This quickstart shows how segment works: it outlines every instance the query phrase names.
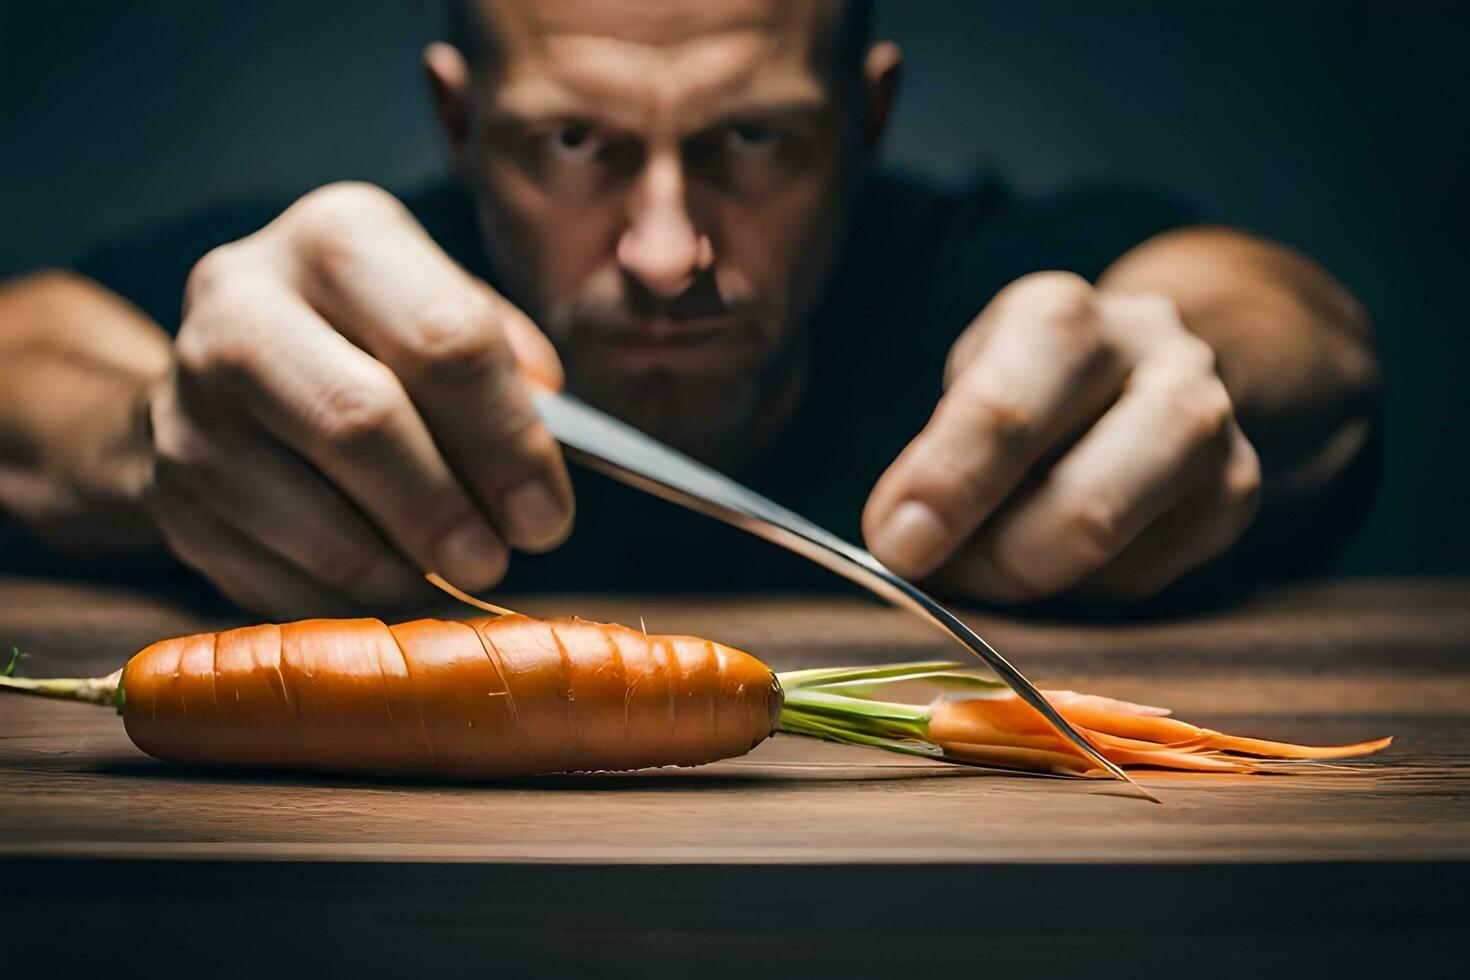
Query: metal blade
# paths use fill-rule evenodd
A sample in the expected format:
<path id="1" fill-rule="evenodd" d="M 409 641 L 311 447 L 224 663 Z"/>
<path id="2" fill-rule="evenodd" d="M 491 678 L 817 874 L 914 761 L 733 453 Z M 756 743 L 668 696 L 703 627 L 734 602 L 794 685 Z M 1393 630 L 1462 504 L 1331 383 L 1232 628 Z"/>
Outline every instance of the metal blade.
<path id="1" fill-rule="evenodd" d="M 868 552 L 849 543 L 796 514 L 618 420 L 564 393 L 541 390 L 534 395 L 534 404 L 545 424 L 576 462 L 635 487 L 726 522 L 801 555 L 932 623 L 993 669 L 1019 697 L 1038 711 L 1063 735 L 1108 772 L 1153 799 L 1079 734 L 1014 666 L 944 606 L 912 584 L 892 573 Z"/>

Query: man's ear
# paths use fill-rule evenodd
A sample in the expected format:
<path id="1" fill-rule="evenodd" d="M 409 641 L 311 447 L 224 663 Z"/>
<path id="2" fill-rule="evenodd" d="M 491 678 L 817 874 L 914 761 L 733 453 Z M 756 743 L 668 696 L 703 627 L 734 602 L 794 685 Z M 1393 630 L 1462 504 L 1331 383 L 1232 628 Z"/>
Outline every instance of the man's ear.
<path id="1" fill-rule="evenodd" d="M 463 54 L 454 46 L 444 42 L 433 42 L 424 49 L 423 58 L 439 117 L 456 164 L 462 171 L 466 168 L 468 159 L 469 119 L 469 69 Z"/>
<path id="2" fill-rule="evenodd" d="M 884 41 L 874 44 L 869 50 L 865 58 L 863 71 L 868 115 L 867 135 L 870 147 L 876 147 L 883 136 L 900 81 L 902 65 L 902 53 L 897 44 L 891 41 Z"/>

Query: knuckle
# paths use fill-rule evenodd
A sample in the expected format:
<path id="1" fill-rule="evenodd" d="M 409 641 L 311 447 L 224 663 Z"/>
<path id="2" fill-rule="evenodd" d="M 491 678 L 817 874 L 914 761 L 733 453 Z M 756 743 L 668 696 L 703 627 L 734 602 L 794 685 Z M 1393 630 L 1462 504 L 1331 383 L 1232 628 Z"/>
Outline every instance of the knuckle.
<path id="1" fill-rule="evenodd" d="M 1234 421 L 1234 410 L 1232 401 L 1223 384 L 1214 378 L 1205 384 L 1195 388 L 1189 401 L 1190 409 L 1189 417 L 1198 436 L 1204 440 L 1225 447 Z"/>
<path id="2" fill-rule="evenodd" d="M 1031 273 L 1008 287 L 1008 303 L 1029 318 L 1064 328 L 1074 328 L 1080 331 L 1095 331 L 1097 308 L 1095 289 L 1086 279 L 1072 273 L 1057 271 Z"/>
<path id="3" fill-rule="evenodd" d="M 202 375 L 209 371 L 212 361 L 210 346 L 205 331 L 199 328 L 199 321 L 196 316 L 184 320 L 174 344 L 174 360 L 180 374 L 186 377 Z"/>
<path id="4" fill-rule="evenodd" d="M 1094 498 L 1073 506 L 1063 517 L 1067 541 L 1090 566 L 1099 565 L 1111 558 L 1120 550 L 1123 544 L 1121 522 L 1117 510 L 1102 498 Z"/>
<path id="5" fill-rule="evenodd" d="M 415 357 L 425 371 L 451 380 L 469 376 L 479 376 L 489 369 L 510 366 L 515 359 L 490 299 L 472 292 L 460 296 L 440 299 L 421 310 L 410 327 L 408 342 Z"/>
<path id="6" fill-rule="evenodd" d="M 201 345 L 204 349 L 201 356 L 202 368 L 198 373 L 218 375 L 224 381 L 240 379 L 251 374 L 257 363 L 259 352 L 255 344 L 251 343 L 248 337 L 234 331 L 224 331 L 210 341 Z"/>
<path id="7" fill-rule="evenodd" d="M 218 287 L 221 282 L 227 281 L 238 265 L 238 243 L 232 243 L 216 247 L 209 251 L 194 264 L 187 277 L 184 291 L 186 307 L 192 307 Z"/>
<path id="8" fill-rule="evenodd" d="M 1175 357 L 1182 367 L 1201 375 L 1217 377 L 1218 361 L 1215 349 L 1209 344 L 1195 335 L 1185 332 L 1174 345 Z"/>
<path id="9" fill-rule="evenodd" d="M 362 377 L 338 382 L 323 392 L 311 422 L 319 435 L 328 442 L 350 444 L 370 440 L 383 433 L 395 417 L 399 404 L 397 385 L 384 368 L 381 374 L 366 374 Z"/>
<path id="10" fill-rule="evenodd" d="M 963 381 L 953 389 L 952 395 L 957 401 L 955 408 L 970 429 L 1004 448 L 1019 448 L 1030 440 L 1036 424 L 1035 409 L 1016 391 L 1004 392 Z"/>
<path id="11" fill-rule="evenodd" d="M 1154 390 L 1164 412 L 1179 425 L 1184 426 L 1191 443 L 1222 443 L 1235 419 L 1233 403 L 1223 383 L 1216 377 L 1183 370 L 1173 365 L 1149 372 L 1148 382 Z"/>
<path id="12" fill-rule="evenodd" d="M 943 375 L 944 385 L 947 390 L 963 377 L 965 369 L 973 362 L 980 348 L 985 332 L 982 324 L 983 318 L 971 324 L 951 347 L 946 358 Z"/>
<path id="13" fill-rule="evenodd" d="M 402 206 L 394 196 L 382 188 L 368 182 L 356 181 L 343 181 L 325 185 L 304 195 L 291 208 L 298 220 L 304 224 L 331 227 L 342 225 L 359 225 L 365 221 L 370 222 L 399 213 Z"/>
<path id="14" fill-rule="evenodd" d="M 305 195 L 287 210 L 287 223 L 308 259 L 330 270 L 351 264 L 356 256 L 355 244 L 386 224 L 401 221 L 406 213 L 402 204 L 388 192 L 370 183 L 349 181 L 326 185 Z"/>
<path id="15" fill-rule="evenodd" d="M 232 258 L 225 274 L 220 274 L 186 311 L 174 346 L 175 360 L 183 375 L 240 375 L 250 374 L 259 366 L 265 346 L 258 335 L 272 318 L 272 301 L 268 298 L 279 286 L 268 278 L 237 264 Z"/>
<path id="16" fill-rule="evenodd" d="M 1128 314 L 1133 318 L 1178 326 L 1179 330 L 1184 330 L 1177 305 L 1171 297 L 1162 293 L 1151 292 L 1145 293 L 1128 294 L 1121 298 L 1126 301 Z M 1186 331 L 1182 339 L 1203 343 Z"/>
<path id="17" fill-rule="evenodd" d="M 234 307 L 233 315 L 227 318 L 223 311 L 201 308 L 185 320 L 175 344 L 175 361 L 184 380 L 190 383 L 208 378 L 223 383 L 237 382 L 252 375 L 260 362 L 261 350 L 247 326 L 250 314 L 245 310 L 251 301 L 247 299 Z"/>

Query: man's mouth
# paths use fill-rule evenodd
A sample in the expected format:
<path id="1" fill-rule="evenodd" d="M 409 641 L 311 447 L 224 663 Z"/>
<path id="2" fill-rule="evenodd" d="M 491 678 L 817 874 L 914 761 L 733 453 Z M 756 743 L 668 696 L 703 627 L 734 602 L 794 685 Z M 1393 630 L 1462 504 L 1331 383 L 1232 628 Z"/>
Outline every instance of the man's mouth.
<path id="1" fill-rule="evenodd" d="M 637 371 L 658 368 L 698 371 L 745 360 L 760 349 L 760 336 L 753 325 L 738 318 L 728 316 L 692 319 L 648 319 L 630 320 L 585 331 L 582 339 L 603 363 L 620 370 Z"/>

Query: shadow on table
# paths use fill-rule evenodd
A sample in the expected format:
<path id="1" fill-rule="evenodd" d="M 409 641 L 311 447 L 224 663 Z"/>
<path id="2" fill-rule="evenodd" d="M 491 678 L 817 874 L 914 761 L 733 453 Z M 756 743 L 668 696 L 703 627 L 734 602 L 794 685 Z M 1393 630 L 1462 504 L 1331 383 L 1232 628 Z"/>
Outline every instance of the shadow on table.
<path id="1" fill-rule="evenodd" d="M 750 765 L 747 772 L 732 766 L 715 766 L 690 769 L 673 767 L 624 773 L 555 774 L 471 783 L 447 779 L 284 772 L 270 769 L 185 766 L 138 759 L 103 762 L 87 770 L 99 775 L 138 780 L 241 786 L 372 788 L 430 788 L 438 790 L 631 792 L 652 790 L 671 793 L 718 791 L 740 788 L 817 785 L 856 782 L 888 782 L 953 778 L 1046 779 L 1050 777 L 963 767 L 911 766 L 784 766 L 777 764 Z M 1087 788 L 1106 792 L 1108 784 L 1098 784 Z"/>

